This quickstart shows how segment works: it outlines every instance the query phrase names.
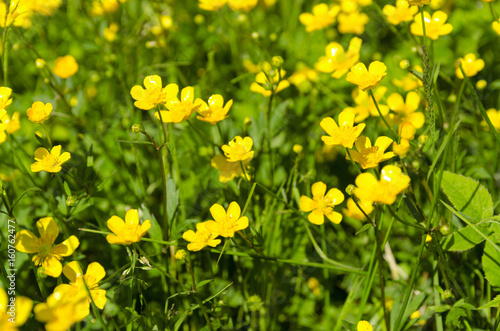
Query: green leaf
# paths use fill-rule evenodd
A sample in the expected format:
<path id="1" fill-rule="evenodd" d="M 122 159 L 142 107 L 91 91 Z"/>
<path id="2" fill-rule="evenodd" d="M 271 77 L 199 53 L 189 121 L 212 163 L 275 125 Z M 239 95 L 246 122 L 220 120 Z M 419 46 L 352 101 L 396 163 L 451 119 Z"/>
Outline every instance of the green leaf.
<path id="1" fill-rule="evenodd" d="M 372 227 L 372 224 L 368 223 L 369 224 L 366 224 L 359 230 L 355 233 L 355 237 L 356 236 L 361 233 L 366 231 L 367 230 Z"/>
<path id="2" fill-rule="evenodd" d="M 434 312 L 439 313 L 445 312 L 451 309 L 451 306 L 447 305 L 444 305 L 440 306 L 431 306 L 428 308 L 434 311 Z"/>
<path id="3" fill-rule="evenodd" d="M 471 223 L 476 223 L 480 220 L 493 216 L 493 204 L 491 196 L 486 188 L 485 188 L 478 182 L 471 178 L 449 172 L 450 171 L 444 171 L 441 187 L 446 195 L 457 211 L 458 211 L 470 217 L 474 221 Z"/>
<path id="4" fill-rule="evenodd" d="M 499 235 L 497 234 L 489 237 L 497 247 L 494 247 L 493 244 L 488 242 L 486 243 L 482 258 L 483 269 L 485 273 L 485 277 L 488 281 L 493 287 L 500 287 L 500 253 L 498 250 L 498 242 L 500 244 Z"/>
<path id="5" fill-rule="evenodd" d="M 64 189 L 67 196 L 71 196 L 72 194 L 68 184 L 65 180 L 64 183 Z"/>
<path id="6" fill-rule="evenodd" d="M 443 244 L 443 249 L 451 251 L 465 251 L 470 249 L 477 245 L 485 240 L 483 236 L 478 233 L 470 226 L 466 226 L 446 238 L 445 242 Z M 476 227 L 487 236 L 491 231 L 487 229 L 487 224 L 482 226 Z"/>
<path id="7" fill-rule="evenodd" d="M 166 185 L 167 201 L 167 216 L 171 223 L 173 218 L 175 214 L 179 201 L 178 191 L 175 186 L 175 184 L 172 178 L 168 178 L 167 181 Z"/>
<path id="8" fill-rule="evenodd" d="M 498 307 L 500 304 L 500 295 L 497 295 L 494 299 L 482 306 L 477 308 L 478 310 L 483 309 L 494 307 Z"/>
<path id="9" fill-rule="evenodd" d="M 452 324 L 455 328 L 459 328 L 461 323 L 460 320 L 461 317 L 466 317 L 467 315 L 465 309 L 458 307 L 453 307 L 447 315 L 446 318 L 446 324 Z"/>

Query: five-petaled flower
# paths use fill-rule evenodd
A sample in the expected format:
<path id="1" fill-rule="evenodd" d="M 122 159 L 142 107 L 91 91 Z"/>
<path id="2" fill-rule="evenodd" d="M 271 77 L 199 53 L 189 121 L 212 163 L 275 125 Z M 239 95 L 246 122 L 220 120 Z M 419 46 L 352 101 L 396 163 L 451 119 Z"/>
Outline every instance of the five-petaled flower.
<path id="1" fill-rule="evenodd" d="M 27 297 L 21 296 L 16 296 L 15 298 L 11 296 L 10 301 L 4 288 L 0 288 L 0 330 L 5 331 L 17 331 L 27 320 L 30 315 L 33 304 L 33 301 Z M 14 316 L 11 315 L 15 312 Z"/>
<path id="2" fill-rule="evenodd" d="M 149 110 L 155 108 L 157 105 L 166 103 L 166 93 L 162 86 L 162 81 L 160 76 L 156 75 L 150 75 L 152 76 L 147 76 L 144 80 L 145 89 L 138 85 L 133 86 L 130 92 L 131 96 L 135 100 L 134 105 L 138 108 L 144 110 Z"/>
<path id="3" fill-rule="evenodd" d="M 205 226 L 207 222 L 201 222 L 196 224 L 196 233 L 192 230 L 186 231 L 182 236 L 185 241 L 191 242 L 187 245 L 187 249 L 191 251 L 198 251 L 207 246 L 215 247 L 222 241 L 219 239 L 215 239 L 219 235 L 218 233 L 209 231 Z"/>
<path id="4" fill-rule="evenodd" d="M 387 68 L 385 64 L 379 61 L 373 61 L 369 66 L 368 71 L 364 63 L 359 63 L 352 67 L 347 75 L 346 80 L 349 82 L 359 86 L 359 88 L 364 91 L 375 88 L 380 82 L 387 74 L 386 72 Z"/>
<path id="5" fill-rule="evenodd" d="M 43 102 L 37 101 L 32 104 L 32 107 L 27 110 L 27 115 L 29 120 L 35 123 L 42 123 L 49 118 L 49 116 L 53 109 L 53 107 L 51 103 L 44 104 Z"/>
<path id="6" fill-rule="evenodd" d="M 459 79 L 463 79 L 464 77 L 460 68 L 460 64 L 461 64 L 464 72 L 467 77 L 472 77 L 476 75 L 480 71 L 484 68 L 485 64 L 484 60 L 480 59 L 481 58 L 476 58 L 475 54 L 470 53 L 461 58 L 458 59 L 455 64 L 456 68 L 455 73 Z"/>
<path id="7" fill-rule="evenodd" d="M 107 291 L 98 287 L 98 282 L 106 276 L 106 272 L 102 265 L 97 262 L 93 262 L 88 265 L 85 275 L 77 261 L 72 261 L 64 266 L 63 270 L 63 274 L 70 280 L 70 284 L 63 284 L 58 286 L 70 286 L 68 293 L 69 296 L 78 297 L 82 293 L 87 294 L 89 305 L 92 300 L 98 308 L 103 309 L 107 299 L 105 295 Z M 92 298 L 88 297 L 87 287 Z"/>
<path id="8" fill-rule="evenodd" d="M 417 129 L 421 128 L 425 122 L 425 115 L 421 112 L 416 112 L 419 107 L 421 99 L 417 92 L 411 91 L 406 96 L 406 102 L 401 95 L 397 93 L 393 93 L 389 96 L 387 100 L 387 104 L 394 113 L 389 114 L 388 120 L 391 125 L 401 124 L 405 122 L 409 122 Z"/>
<path id="9" fill-rule="evenodd" d="M 290 85 L 289 81 L 285 79 L 286 71 L 282 69 L 278 69 L 271 71 L 267 72 L 267 77 L 265 72 L 260 72 L 256 75 L 255 82 L 251 83 L 250 90 L 254 92 L 259 93 L 266 97 L 271 96 L 273 92 L 277 93 L 286 88 Z"/>
<path id="10" fill-rule="evenodd" d="M 183 88 L 181 92 L 181 96 L 180 100 L 177 96 L 179 91 L 179 88 L 177 84 L 168 84 L 165 88 L 166 96 L 166 100 L 167 100 L 165 105 L 168 110 L 169 111 L 161 110 L 160 113 L 155 112 L 155 117 L 159 119 L 161 114 L 161 119 L 164 123 L 179 123 L 184 120 L 189 119 L 190 115 L 197 110 L 200 106 L 200 104 L 196 105 L 194 103 L 194 88 L 190 86 Z"/>
<path id="11" fill-rule="evenodd" d="M 233 100 L 229 100 L 224 107 L 224 100 L 222 96 L 218 94 L 214 94 L 208 99 L 208 103 L 199 98 L 196 99 L 194 103 L 195 106 L 200 105 L 197 111 L 199 114 L 196 119 L 207 122 L 213 125 L 222 120 L 228 117 L 227 114 L 233 104 Z"/>
<path id="12" fill-rule="evenodd" d="M 365 222 L 366 218 L 365 214 L 370 215 L 374 208 L 373 207 L 373 202 L 370 201 L 358 200 L 359 208 L 351 197 L 350 199 L 349 197 L 346 204 L 347 208 L 343 208 L 342 211 L 345 216 L 360 220 Z"/>
<path id="13" fill-rule="evenodd" d="M 378 137 L 373 147 L 369 138 L 365 136 L 360 136 L 355 143 L 357 151 L 353 150 L 351 152 L 352 160 L 359 163 L 363 169 L 371 168 L 375 168 L 379 163 L 387 160 L 395 156 L 394 152 L 389 152 L 385 153 L 385 151 L 393 141 L 391 138 L 384 136 Z M 349 154 L 347 154 L 346 159 L 350 160 Z"/>
<path id="14" fill-rule="evenodd" d="M 406 22 L 413 21 L 414 16 L 418 11 L 418 7 L 412 6 L 405 0 L 396 0 L 396 7 L 388 4 L 383 7 L 383 12 L 386 17 L 391 24 L 396 25 L 400 24 L 402 22 Z"/>
<path id="15" fill-rule="evenodd" d="M 110 218 L 107 222 L 107 227 L 115 234 L 109 234 L 105 237 L 109 244 L 122 244 L 129 245 L 136 242 L 139 242 L 143 236 L 147 233 L 151 226 L 150 220 L 145 220 L 141 225 L 139 222 L 139 214 L 137 209 L 131 209 L 126 212 L 125 221 L 121 218 L 115 215 Z"/>
<path id="16" fill-rule="evenodd" d="M 62 168 L 61 165 L 70 159 L 70 152 L 65 152 L 61 154 L 61 145 L 53 147 L 50 152 L 46 149 L 42 147 L 37 149 L 34 154 L 36 162 L 31 165 L 31 171 L 36 172 L 45 171 L 53 173 L 59 172 Z"/>
<path id="17" fill-rule="evenodd" d="M 354 194 L 360 199 L 368 201 L 377 202 L 390 205 L 395 202 L 396 196 L 407 188 L 410 182 L 410 177 L 402 173 L 401 169 L 399 167 L 392 165 L 388 165 L 383 168 L 381 172 L 381 177 L 379 181 L 372 173 L 363 173 L 357 176 L 355 181 L 356 187 L 354 190 Z"/>
<path id="18" fill-rule="evenodd" d="M 353 37 L 350 42 L 348 50 L 346 52 L 340 43 L 334 42 L 328 44 L 325 49 L 326 56 L 321 56 L 315 66 L 316 69 L 322 72 L 328 73 L 332 73 L 332 77 L 339 78 L 348 72 L 351 67 L 357 63 L 359 59 L 362 41 L 363 40 L 357 37 Z"/>
<path id="19" fill-rule="evenodd" d="M 309 32 L 322 29 L 334 23 L 336 17 L 340 10 L 340 7 L 337 5 L 329 6 L 325 3 L 321 3 L 314 6 L 311 13 L 303 13 L 299 15 L 299 19 L 302 24 L 306 27 L 306 31 Z"/>
<path id="20" fill-rule="evenodd" d="M 321 138 L 326 145 L 341 145 L 347 148 L 352 148 L 354 143 L 364 129 L 366 125 L 363 123 L 353 127 L 355 114 L 349 111 L 342 111 L 338 117 L 338 126 L 333 118 L 329 117 L 325 118 L 320 122 L 320 126 L 324 129 L 329 136 L 322 136 Z"/>
<path id="21" fill-rule="evenodd" d="M 210 208 L 210 212 L 214 220 L 212 220 L 205 222 L 205 226 L 210 232 L 218 234 L 223 237 L 233 237 L 235 232 L 241 230 L 248 228 L 249 222 L 248 217 L 245 216 L 241 217 L 241 209 L 237 202 L 232 201 L 226 211 L 223 206 L 219 204 L 215 204 Z"/>
<path id="22" fill-rule="evenodd" d="M 220 182 L 225 183 L 233 179 L 238 176 L 246 177 L 247 180 L 250 180 L 248 173 L 245 174 L 239 162 L 229 162 L 226 157 L 220 154 L 216 154 L 211 160 L 211 166 L 216 169 L 220 171 L 219 178 Z M 248 167 L 248 163 L 252 160 L 247 158 L 245 161 L 242 161 L 243 167 Z"/>
<path id="23" fill-rule="evenodd" d="M 79 245 L 79 241 L 77 237 L 73 235 L 61 243 L 53 247 L 53 245 L 59 233 L 59 228 L 52 217 L 46 217 L 37 221 L 36 225 L 40 234 L 40 238 L 36 237 L 30 230 L 22 230 L 16 234 L 15 243 L 15 248 L 21 252 L 33 254 L 37 253 L 32 259 L 36 266 L 42 266 L 41 272 L 49 276 L 58 278 L 62 271 L 62 266 L 60 260 L 64 257 L 70 256 Z"/>
<path id="24" fill-rule="evenodd" d="M 308 216 L 309 221 L 314 224 L 320 225 L 324 223 L 324 215 L 333 223 L 338 224 L 342 221 L 342 214 L 339 213 L 333 210 L 335 206 L 343 202 L 344 196 L 342 192 L 336 188 L 332 188 L 326 193 L 327 185 L 320 181 L 313 184 L 311 188 L 311 192 L 314 198 L 312 199 L 306 196 L 301 196 L 299 203 L 300 209 L 305 212 L 311 212 Z"/>
<path id="25" fill-rule="evenodd" d="M 73 56 L 69 55 L 65 55 L 67 56 L 60 57 L 55 60 L 55 64 L 53 68 L 53 71 L 55 75 L 63 79 L 66 79 L 74 75 L 78 70 L 78 64 Z"/>
<path id="26" fill-rule="evenodd" d="M 437 40 L 441 36 L 449 34 L 453 30 L 453 26 L 449 23 L 445 23 L 448 17 L 446 13 L 442 11 L 437 11 L 431 16 L 428 12 L 424 11 L 425 31 L 427 37 L 433 40 Z M 418 36 L 423 36 L 423 28 L 421 15 L 415 15 L 414 20 L 410 27 L 411 33 Z"/>
<path id="27" fill-rule="evenodd" d="M 251 150 L 253 145 L 253 140 L 249 137 L 243 138 L 239 136 L 235 136 L 227 145 L 223 145 L 222 149 L 229 162 L 235 162 L 249 160 L 253 159 L 254 151 Z"/>

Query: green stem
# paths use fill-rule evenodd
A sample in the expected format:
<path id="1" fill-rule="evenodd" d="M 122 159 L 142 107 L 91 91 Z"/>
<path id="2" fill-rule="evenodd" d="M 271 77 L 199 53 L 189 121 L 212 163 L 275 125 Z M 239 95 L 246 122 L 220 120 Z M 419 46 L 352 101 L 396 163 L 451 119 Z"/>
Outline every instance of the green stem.
<path id="1" fill-rule="evenodd" d="M 272 104 L 275 92 L 274 90 L 273 90 L 270 97 L 266 114 L 267 135 L 267 144 L 270 160 L 270 167 L 271 183 L 271 187 L 273 187 L 274 183 L 274 156 L 273 151 L 271 145 L 272 136 L 271 133 L 271 118 Z"/>
<path id="2" fill-rule="evenodd" d="M 423 6 L 420 6 L 420 10 L 422 23 L 423 37 L 422 44 L 424 48 L 426 44 L 426 36 L 425 19 Z"/>
<path id="3" fill-rule="evenodd" d="M 186 120 L 186 121 L 189 125 L 202 139 L 202 140 L 207 141 L 215 147 L 219 148 L 220 146 L 215 143 L 204 134 L 200 131 L 192 124 L 190 120 Z"/>
<path id="4" fill-rule="evenodd" d="M 4 27 L 3 36 L 3 80 L 4 80 L 3 84 L 4 86 L 8 86 L 8 48 L 8 33 L 10 26 L 11 25 Z M 7 3 L 6 4 L 6 11 L 4 21 L 6 25 L 7 23 L 7 19 L 9 12 L 9 7 Z"/>
<path id="5" fill-rule="evenodd" d="M 351 155 L 350 152 L 349 148 L 345 148 L 349 157 L 349 159 L 359 174 L 363 173 L 362 172 L 358 165 L 356 164 Z"/>
<path id="6" fill-rule="evenodd" d="M 379 115 L 382 119 L 382 120 L 393 136 L 392 138 L 395 139 L 398 137 L 398 134 L 395 132 L 393 130 L 381 112 L 379 107 L 378 103 L 375 98 L 372 90 L 370 89 L 369 88 L 368 92 L 372 99 L 379 114 Z"/>
<path id="7" fill-rule="evenodd" d="M 160 108 L 158 106 L 158 112 L 160 121 L 160 125 L 161 125 L 163 129 L 164 139 L 162 144 L 156 148 L 159 161 L 160 165 L 160 169 L 162 181 L 162 189 L 163 219 L 163 240 L 167 241 L 169 237 L 169 226 L 167 208 L 168 208 L 167 199 L 168 199 L 167 194 L 167 187 L 166 172 L 162 150 L 167 142 L 168 136 L 165 124 L 163 121 Z"/>
<path id="8" fill-rule="evenodd" d="M 381 223 L 382 217 L 382 213 L 379 218 L 379 222 L 374 226 L 375 231 L 377 256 L 378 264 L 378 268 L 380 283 L 381 296 L 382 306 L 386 328 L 387 331 L 390 331 L 390 322 L 389 315 L 385 306 L 385 279 L 383 271 L 383 266 L 382 247 L 382 240 L 380 230 Z"/>

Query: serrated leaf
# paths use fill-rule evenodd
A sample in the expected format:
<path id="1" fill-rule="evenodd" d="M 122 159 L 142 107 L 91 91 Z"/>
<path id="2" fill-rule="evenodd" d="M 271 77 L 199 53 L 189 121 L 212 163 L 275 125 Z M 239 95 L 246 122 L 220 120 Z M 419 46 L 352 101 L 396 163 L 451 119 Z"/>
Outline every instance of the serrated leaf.
<path id="1" fill-rule="evenodd" d="M 477 181 L 471 178 L 449 172 L 444 170 L 441 186 L 444 192 L 456 210 L 472 218 L 472 223 L 476 223 L 480 220 L 493 216 L 493 204 L 491 196 L 486 188 Z"/>
<path id="2" fill-rule="evenodd" d="M 451 251 L 466 251 L 483 242 L 485 239 L 470 226 L 467 226 L 453 233 L 452 235 L 448 236 L 443 244 L 443 249 Z M 482 226 L 477 226 L 484 234 L 489 235 L 490 231 L 487 229 L 487 225 Z"/>
<path id="3" fill-rule="evenodd" d="M 366 224 L 359 230 L 355 233 L 355 237 L 356 236 L 361 233 L 366 231 L 373 226 L 371 225 L 373 224 L 368 224 L 370 223 Z"/>
<path id="4" fill-rule="evenodd" d="M 500 253 L 497 247 L 494 247 L 491 243 L 487 242 L 483 253 L 482 260 L 483 269 L 485 273 L 485 277 L 488 281 L 493 287 L 500 287 Z M 488 237 L 498 246 L 500 242 L 497 236 L 492 236 Z"/>
<path id="5" fill-rule="evenodd" d="M 459 328 L 460 324 L 461 324 L 460 319 L 462 317 L 466 317 L 467 315 L 465 309 L 458 307 L 453 307 L 449 312 L 446 317 L 446 324 L 452 324 L 455 328 Z"/>
<path id="6" fill-rule="evenodd" d="M 494 307 L 498 307 L 500 304 L 500 295 L 497 295 L 494 299 L 482 306 L 477 308 L 478 310 L 483 309 Z"/>

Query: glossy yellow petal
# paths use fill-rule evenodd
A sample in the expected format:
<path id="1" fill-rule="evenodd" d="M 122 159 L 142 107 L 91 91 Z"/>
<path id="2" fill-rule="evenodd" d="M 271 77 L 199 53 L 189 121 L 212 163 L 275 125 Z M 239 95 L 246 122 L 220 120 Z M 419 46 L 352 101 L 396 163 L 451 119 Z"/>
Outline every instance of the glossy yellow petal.
<path id="1" fill-rule="evenodd" d="M 40 161 L 44 159 L 45 157 L 49 155 L 49 151 L 46 149 L 42 147 L 41 147 L 36 150 L 35 149 L 34 156 L 35 160 Z"/>
<path id="2" fill-rule="evenodd" d="M 47 275 L 56 278 L 60 276 L 62 271 L 62 266 L 59 260 L 53 255 L 49 255 L 42 263 L 43 272 Z"/>
<path id="3" fill-rule="evenodd" d="M 214 221 L 207 221 L 203 223 L 205 224 L 204 225 L 205 229 L 212 233 L 219 233 L 220 231 L 220 227 L 218 223 Z"/>
<path id="4" fill-rule="evenodd" d="M 216 106 L 217 107 L 223 107 L 223 103 L 224 101 L 222 95 L 218 94 L 214 94 L 216 95 L 212 95 L 208 100 L 208 104 L 212 107 Z"/>
<path id="5" fill-rule="evenodd" d="M 207 103 L 200 98 L 197 98 L 194 102 L 194 106 L 199 106 L 197 110 L 200 113 L 202 113 L 209 110 L 210 109 Z"/>
<path id="6" fill-rule="evenodd" d="M 231 220 L 238 220 L 240 217 L 241 213 L 241 209 L 238 203 L 233 201 L 234 202 L 231 202 L 228 208 L 226 215 L 227 218 Z"/>
<path id="7" fill-rule="evenodd" d="M 7 310 L 8 301 L 8 297 L 7 294 L 3 288 L 0 288 L 0 314 L 4 314 Z"/>
<path id="8" fill-rule="evenodd" d="M 63 269 L 63 274 L 71 281 L 69 282 L 75 283 L 78 278 L 83 276 L 83 272 L 78 262 L 76 261 L 72 261 L 65 265 Z"/>
<path id="9" fill-rule="evenodd" d="M 314 209 L 308 216 L 308 220 L 312 223 L 318 225 L 320 225 L 324 223 L 324 216 L 323 212 L 319 209 Z"/>
<path id="10" fill-rule="evenodd" d="M 226 212 L 224 208 L 219 204 L 215 204 L 210 208 L 210 212 L 212 216 L 217 223 L 221 223 L 225 221 L 226 219 Z"/>
<path id="11" fill-rule="evenodd" d="M 338 126 L 336 122 L 330 117 L 328 117 L 321 120 L 320 125 L 323 130 L 330 135 L 333 135 L 337 130 L 338 132 Z"/>
<path id="12" fill-rule="evenodd" d="M 317 201 L 323 198 L 326 192 L 327 187 L 326 184 L 320 181 L 315 183 L 311 186 L 311 192 L 315 201 Z"/>
<path id="13" fill-rule="evenodd" d="M 167 100 L 176 99 L 179 91 L 179 88 L 177 84 L 169 84 L 165 87 L 165 91 Z"/>
<path id="14" fill-rule="evenodd" d="M 61 145 L 56 145 L 58 146 L 55 146 L 51 149 L 50 154 L 58 158 L 59 158 L 59 157 L 61 153 L 61 147 L 62 149 Z"/>
<path id="15" fill-rule="evenodd" d="M 107 240 L 109 244 L 125 244 L 125 241 L 121 238 L 117 236 L 112 234 L 108 234 L 106 237 L 106 241 Z"/>
<path id="16" fill-rule="evenodd" d="M 387 99 L 387 104 L 391 110 L 398 111 L 402 110 L 404 107 L 404 102 L 403 98 L 400 94 L 396 93 L 392 93 Z"/>
<path id="17" fill-rule="evenodd" d="M 299 207 L 302 211 L 307 212 L 308 212 L 316 208 L 317 207 L 317 203 L 313 200 L 310 198 L 306 196 L 301 196 L 299 202 Z"/>
<path id="18" fill-rule="evenodd" d="M 32 254 L 38 252 L 40 247 L 40 242 L 38 237 L 34 235 L 31 231 L 26 230 L 22 230 L 16 234 L 15 241 L 15 247 L 18 251 L 26 253 L 30 253 Z"/>
<path id="19" fill-rule="evenodd" d="M 209 240 L 207 243 L 208 246 L 215 247 L 222 242 L 221 241 L 220 239 L 215 239 L 213 240 Z"/>
<path id="20" fill-rule="evenodd" d="M 338 124 L 340 127 L 343 126 L 353 126 L 355 114 L 351 112 L 347 111 L 342 111 L 339 115 L 338 120 Z"/>
<path id="21" fill-rule="evenodd" d="M 385 136 L 381 136 L 379 137 L 378 137 L 375 143 L 375 146 L 379 147 L 379 151 L 385 151 L 389 146 L 389 145 L 393 143 L 393 140 L 390 138 Z"/>
<path id="22" fill-rule="evenodd" d="M 106 294 L 106 290 L 100 289 L 95 289 L 91 291 L 91 293 L 92 299 L 97 307 L 100 309 L 104 309 L 104 307 L 107 301 Z"/>
<path id="23" fill-rule="evenodd" d="M 325 197 L 329 202 L 335 206 L 341 204 L 344 200 L 344 195 L 340 190 L 336 188 L 333 188 L 329 190 Z"/>
<path id="24" fill-rule="evenodd" d="M 106 272 L 105 270 L 101 264 L 97 262 L 93 262 L 88 265 L 87 270 L 85 276 L 87 279 L 87 286 L 91 287 L 95 285 L 106 276 Z"/>
<path id="25" fill-rule="evenodd" d="M 112 216 L 107 222 L 107 226 L 112 232 L 116 234 L 120 234 L 123 230 L 125 226 L 125 222 L 119 217 L 115 215 L 116 216 Z"/>
<path id="26" fill-rule="evenodd" d="M 151 223 L 150 220 L 146 220 L 141 224 L 140 229 L 141 227 L 140 234 L 141 237 L 144 236 L 151 227 Z"/>
<path id="27" fill-rule="evenodd" d="M 185 232 L 184 232 L 182 236 L 183 239 L 187 241 L 194 241 L 195 237 L 195 232 L 193 230 L 189 230 Z"/>
<path id="28" fill-rule="evenodd" d="M 181 92 L 181 101 L 186 102 L 191 102 L 191 104 L 194 100 L 194 88 L 190 86 L 183 88 Z"/>
<path id="29" fill-rule="evenodd" d="M 59 158 L 59 163 L 61 164 L 69 160 L 71 156 L 69 152 L 65 152 L 61 154 Z"/>
<path id="30" fill-rule="evenodd" d="M 136 86 L 133 86 L 130 92 L 131 95 L 134 100 L 141 100 L 146 98 L 146 96 L 145 89 L 142 87 L 138 85 L 134 85 Z"/>
<path id="31" fill-rule="evenodd" d="M 56 223 L 52 217 L 45 217 L 37 221 L 36 225 L 40 234 L 40 238 L 51 245 L 52 245 L 59 234 L 59 229 Z"/>
<path id="32" fill-rule="evenodd" d="M 53 254 L 57 254 L 63 256 L 70 256 L 76 249 L 79 245 L 80 243 L 77 237 L 73 235 L 67 239 L 60 244 L 57 245 L 52 248 L 51 253 Z"/>
<path id="33" fill-rule="evenodd" d="M 131 209 L 127 211 L 125 217 L 125 221 L 126 225 L 132 226 L 136 226 L 139 225 L 139 213 L 137 209 Z"/>
<path id="34" fill-rule="evenodd" d="M 162 80 L 160 76 L 156 75 L 153 75 L 145 77 L 144 81 L 144 85 L 146 88 L 147 89 L 162 88 Z"/>
<path id="35" fill-rule="evenodd" d="M 30 298 L 22 296 L 16 296 L 15 305 L 15 325 L 19 327 L 21 327 L 27 320 L 31 313 L 32 308 L 33 306 L 33 302 Z"/>
<path id="36" fill-rule="evenodd" d="M 249 220 L 248 217 L 244 216 L 240 218 L 239 218 L 234 229 L 236 231 L 242 230 L 248 228 L 249 224 Z"/>
<path id="37" fill-rule="evenodd" d="M 332 222 L 335 224 L 339 224 L 342 220 L 343 216 L 339 213 L 334 211 L 332 213 L 326 214 L 327 218 Z"/>
<path id="38" fill-rule="evenodd" d="M 198 251 L 205 247 L 206 246 L 205 244 L 200 242 L 195 242 L 197 243 L 191 243 L 187 245 L 187 249 L 191 251 Z"/>

